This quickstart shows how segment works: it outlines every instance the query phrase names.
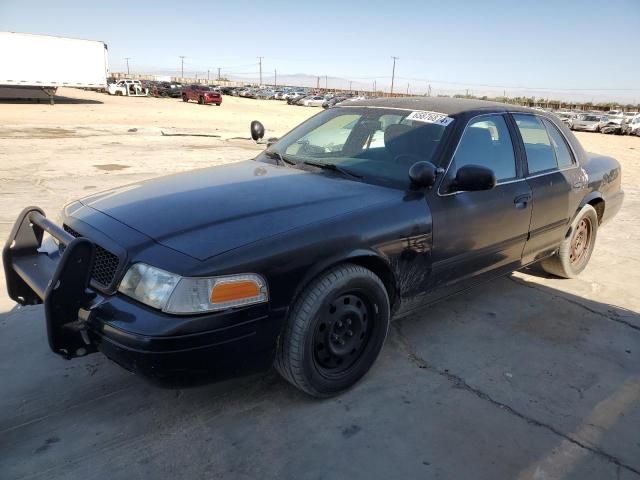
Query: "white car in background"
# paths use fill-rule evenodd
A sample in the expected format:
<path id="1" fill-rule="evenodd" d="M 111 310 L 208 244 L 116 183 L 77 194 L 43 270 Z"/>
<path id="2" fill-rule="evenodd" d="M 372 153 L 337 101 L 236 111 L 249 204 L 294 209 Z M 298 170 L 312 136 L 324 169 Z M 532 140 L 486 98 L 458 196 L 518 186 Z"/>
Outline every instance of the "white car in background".
<path id="1" fill-rule="evenodd" d="M 640 114 L 637 114 L 631 118 L 627 123 L 626 130 L 625 134 L 626 133 L 630 135 L 640 136 Z"/>
<path id="2" fill-rule="evenodd" d="M 107 91 L 110 95 L 125 96 L 147 96 L 150 89 L 143 87 L 143 86 L 139 80 L 124 79 L 108 85 Z"/>
<path id="3" fill-rule="evenodd" d="M 602 115 L 593 114 L 587 113 L 575 115 L 575 118 L 570 119 L 568 125 L 571 130 L 582 130 L 598 132 L 600 128 L 600 123 Z"/>
<path id="4" fill-rule="evenodd" d="M 570 125 L 571 120 L 573 120 L 576 116 L 576 114 L 572 112 L 562 111 L 557 111 L 553 113 L 564 123 L 568 126 Z"/>
<path id="5" fill-rule="evenodd" d="M 315 107 L 321 107 L 325 100 L 326 99 L 322 96 L 314 96 L 306 99 L 302 101 L 302 105 L 304 106 Z"/>

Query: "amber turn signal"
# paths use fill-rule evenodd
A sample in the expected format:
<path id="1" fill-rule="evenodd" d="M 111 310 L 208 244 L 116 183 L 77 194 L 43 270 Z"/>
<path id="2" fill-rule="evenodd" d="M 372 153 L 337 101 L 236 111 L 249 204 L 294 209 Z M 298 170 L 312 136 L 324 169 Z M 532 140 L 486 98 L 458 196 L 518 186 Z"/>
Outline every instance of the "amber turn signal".
<path id="1" fill-rule="evenodd" d="M 256 282 L 249 280 L 239 280 L 235 281 L 216 283 L 211 292 L 211 302 L 215 304 L 219 304 L 238 300 L 254 298 L 260 296 L 260 287 Z"/>

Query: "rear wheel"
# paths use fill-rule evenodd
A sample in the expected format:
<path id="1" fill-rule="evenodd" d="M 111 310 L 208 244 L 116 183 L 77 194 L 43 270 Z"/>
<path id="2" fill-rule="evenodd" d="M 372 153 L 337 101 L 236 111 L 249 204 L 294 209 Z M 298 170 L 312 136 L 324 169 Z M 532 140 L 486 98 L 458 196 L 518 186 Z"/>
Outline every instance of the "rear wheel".
<path id="1" fill-rule="evenodd" d="M 188 98 L 187 95 L 182 95 L 182 101 L 184 102 L 188 102 Z"/>
<path id="2" fill-rule="evenodd" d="M 204 104 L 204 99 L 201 95 L 198 99 L 198 104 L 202 104 L 200 105 Z"/>
<path id="3" fill-rule="evenodd" d="M 564 278 L 574 278 L 586 268 L 594 248 L 597 234 L 598 222 L 597 214 L 594 208 L 590 205 L 586 205 L 580 212 L 572 223 L 570 235 L 564 239 L 559 248 L 558 252 L 551 257 L 542 261 L 541 265 L 546 272 Z"/>
<path id="4" fill-rule="evenodd" d="M 385 341 L 390 323 L 390 312 L 389 299 L 382 281 L 370 270 L 351 264 L 343 264 L 333 268 L 311 283 L 303 292 L 292 309 L 286 328 L 279 340 L 275 366 L 282 376 L 296 387 L 313 396 L 326 397 L 340 393 L 353 385 L 365 375 L 375 361 Z"/>

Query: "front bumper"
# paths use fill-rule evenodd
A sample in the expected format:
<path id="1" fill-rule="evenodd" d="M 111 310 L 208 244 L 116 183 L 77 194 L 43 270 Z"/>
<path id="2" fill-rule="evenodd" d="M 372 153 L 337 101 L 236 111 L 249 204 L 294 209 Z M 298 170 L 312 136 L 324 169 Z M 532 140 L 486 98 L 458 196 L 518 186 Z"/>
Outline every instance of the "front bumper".
<path id="1" fill-rule="evenodd" d="M 120 294 L 104 295 L 93 289 L 90 284 L 96 246 L 90 239 L 74 237 L 47 219 L 41 209 L 30 207 L 21 213 L 3 250 L 3 260 L 9 296 L 21 305 L 44 304 L 47 332 L 51 350 L 68 359 L 99 351 L 128 370 L 157 380 L 195 378 L 217 379 L 268 368 L 272 362 L 285 311 L 273 311 L 265 304 L 201 315 L 181 316 L 165 314 Z M 45 231 L 65 246 L 64 252 L 52 254 L 40 251 Z"/>

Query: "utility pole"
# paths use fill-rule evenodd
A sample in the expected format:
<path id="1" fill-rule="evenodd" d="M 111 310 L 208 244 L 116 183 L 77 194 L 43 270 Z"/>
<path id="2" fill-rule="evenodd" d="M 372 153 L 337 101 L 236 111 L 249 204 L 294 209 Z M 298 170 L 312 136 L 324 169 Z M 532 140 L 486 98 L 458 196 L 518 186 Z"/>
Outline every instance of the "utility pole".
<path id="1" fill-rule="evenodd" d="M 373 80 L 373 93 L 377 92 L 376 91 L 376 80 Z"/>
<path id="2" fill-rule="evenodd" d="M 128 77 L 130 73 L 129 66 L 129 61 L 131 57 L 125 57 L 127 68 L 127 73 Z"/>
<path id="3" fill-rule="evenodd" d="M 179 57 L 181 60 L 181 78 L 184 78 L 184 60 L 185 56 L 179 56 Z"/>
<path id="4" fill-rule="evenodd" d="M 329 76 L 325 75 L 325 90 L 329 91 L 328 90 L 328 77 Z"/>
<path id="5" fill-rule="evenodd" d="M 262 59 L 265 57 L 260 56 L 256 58 L 260 59 L 259 60 L 259 84 L 261 87 L 262 83 Z"/>
<path id="6" fill-rule="evenodd" d="M 409 95 L 409 91 L 410 85 L 408 82 L 407 87 L 407 95 Z"/>
<path id="7" fill-rule="evenodd" d="M 349 90 L 351 93 L 352 89 L 352 83 L 354 82 L 350 81 L 349 82 L 350 87 L 349 85 Z"/>
<path id="8" fill-rule="evenodd" d="M 429 83 L 428 87 L 428 91 L 427 96 L 430 97 L 431 95 L 431 86 Z"/>
<path id="9" fill-rule="evenodd" d="M 207 73 L 207 82 L 211 81 L 210 80 L 210 71 L 208 68 Z"/>
<path id="10" fill-rule="evenodd" d="M 277 69 L 274 69 L 274 89 L 277 89 Z"/>
<path id="11" fill-rule="evenodd" d="M 320 80 L 320 76 L 317 77 L 317 82 L 316 89 L 319 89 Z"/>
<path id="12" fill-rule="evenodd" d="M 394 83 L 395 76 L 395 72 L 396 60 L 400 59 L 398 58 L 400 57 L 392 56 L 393 62 L 392 79 L 390 93 L 391 97 L 393 95 Z"/>
<path id="13" fill-rule="evenodd" d="M 218 81 L 222 80 L 221 79 L 221 69 L 222 68 L 218 67 Z"/>

